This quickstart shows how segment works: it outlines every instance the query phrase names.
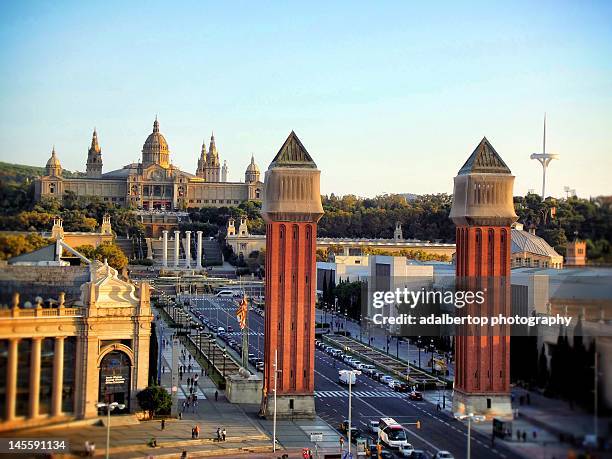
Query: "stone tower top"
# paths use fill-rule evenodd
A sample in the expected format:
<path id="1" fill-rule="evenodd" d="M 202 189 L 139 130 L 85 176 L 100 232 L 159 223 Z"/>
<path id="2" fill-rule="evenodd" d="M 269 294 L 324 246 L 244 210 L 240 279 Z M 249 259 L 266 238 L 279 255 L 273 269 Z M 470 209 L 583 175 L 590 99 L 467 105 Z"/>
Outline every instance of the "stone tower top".
<path id="1" fill-rule="evenodd" d="M 513 189 L 514 177 L 508 167 L 486 138 L 483 139 L 454 178 L 453 202 L 450 217 L 457 226 L 509 226 L 518 218 L 514 210 L 513 197 Z"/>
<path id="2" fill-rule="evenodd" d="M 292 131 L 275 157 L 265 174 L 262 213 L 263 217 L 267 222 L 274 221 L 290 221 L 317 222 L 323 214 L 320 192 L 320 172 L 311 157 L 294 132 Z"/>

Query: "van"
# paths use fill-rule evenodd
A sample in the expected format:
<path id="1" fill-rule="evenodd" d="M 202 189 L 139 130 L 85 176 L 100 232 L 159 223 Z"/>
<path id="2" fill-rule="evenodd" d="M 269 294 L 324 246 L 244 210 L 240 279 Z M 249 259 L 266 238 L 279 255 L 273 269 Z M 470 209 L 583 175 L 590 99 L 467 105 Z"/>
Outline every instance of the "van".
<path id="1" fill-rule="evenodd" d="M 349 383 L 353 386 L 356 382 L 356 375 L 354 372 L 347 370 L 340 370 L 339 373 L 339 382 L 340 384 L 349 385 Z"/>
<path id="2" fill-rule="evenodd" d="M 221 290 L 215 295 L 218 297 L 230 298 L 234 296 L 234 292 L 230 290 Z"/>
<path id="3" fill-rule="evenodd" d="M 222 333 L 226 332 L 224 331 L 226 330 L 222 327 L 218 327 L 217 330 L 217 334 Z"/>
<path id="4" fill-rule="evenodd" d="M 408 445 L 405 429 L 392 418 L 381 418 L 379 422 L 379 437 L 382 443 L 393 448 L 397 448 Z"/>

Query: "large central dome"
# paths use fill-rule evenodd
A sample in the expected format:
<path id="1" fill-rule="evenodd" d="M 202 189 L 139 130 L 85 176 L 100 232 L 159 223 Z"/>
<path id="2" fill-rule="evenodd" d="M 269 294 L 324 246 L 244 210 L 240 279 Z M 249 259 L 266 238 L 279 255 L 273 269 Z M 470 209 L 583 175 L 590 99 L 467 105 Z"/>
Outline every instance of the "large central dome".
<path id="1" fill-rule="evenodd" d="M 153 131 L 147 138 L 143 146 L 142 157 L 143 166 L 147 167 L 152 164 L 157 164 L 163 167 L 169 167 L 169 151 L 167 142 L 163 135 L 159 131 L 159 123 L 156 117 L 153 127 Z"/>

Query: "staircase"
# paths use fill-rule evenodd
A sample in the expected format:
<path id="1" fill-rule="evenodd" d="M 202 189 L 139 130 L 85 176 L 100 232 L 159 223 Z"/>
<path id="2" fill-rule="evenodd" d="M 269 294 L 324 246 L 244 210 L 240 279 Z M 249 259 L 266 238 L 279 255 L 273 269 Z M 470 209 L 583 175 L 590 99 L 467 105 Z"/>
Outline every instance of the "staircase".
<path id="1" fill-rule="evenodd" d="M 205 266 L 210 266 L 221 265 L 223 262 L 223 257 L 221 249 L 217 240 L 215 239 L 203 239 L 203 257 Z"/>
<path id="2" fill-rule="evenodd" d="M 157 265 L 162 266 L 163 264 L 163 240 L 151 238 L 150 243 L 152 251 L 154 263 Z M 174 266 L 174 253 L 175 245 L 174 240 L 169 239 L 167 245 L 167 254 L 168 266 L 170 267 Z M 180 243 L 179 248 L 179 262 L 182 266 L 184 263 L 184 254 Z"/>

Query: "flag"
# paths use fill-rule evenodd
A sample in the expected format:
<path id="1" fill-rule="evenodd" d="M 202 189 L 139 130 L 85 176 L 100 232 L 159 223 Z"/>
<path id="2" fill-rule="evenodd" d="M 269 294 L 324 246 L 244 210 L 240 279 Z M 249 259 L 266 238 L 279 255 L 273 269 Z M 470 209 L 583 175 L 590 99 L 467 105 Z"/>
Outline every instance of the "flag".
<path id="1" fill-rule="evenodd" d="M 240 302 L 236 313 L 240 326 L 242 330 L 246 328 L 247 312 L 248 314 L 247 298 L 245 294 Z"/>

